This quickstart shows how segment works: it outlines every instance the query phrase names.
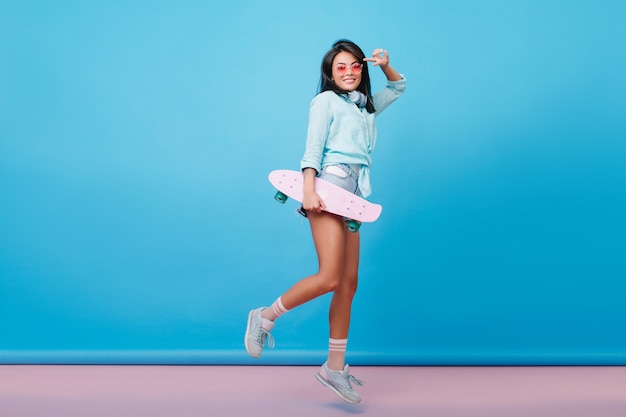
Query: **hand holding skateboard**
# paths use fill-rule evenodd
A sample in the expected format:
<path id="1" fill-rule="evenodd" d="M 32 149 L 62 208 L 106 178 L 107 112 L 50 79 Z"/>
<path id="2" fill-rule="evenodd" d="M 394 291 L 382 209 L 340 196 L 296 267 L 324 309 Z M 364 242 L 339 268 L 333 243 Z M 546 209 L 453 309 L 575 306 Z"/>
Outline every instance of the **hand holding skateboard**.
<path id="1" fill-rule="evenodd" d="M 378 219 L 382 210 L 382 206 L 370 202 L 349 192 L 334 184 L 319 178 L 315 178 L 315 191 L 322 201 L 321 206 L 323 210 L 346 218 L 348 219 L 347 223 L 348 229 L 352 232 L 358 231 L 361 222 L 372 222 Z M 275 198 L 278 202 L 283 203 L 290 197 L 297 201 L 302 203 L 304 195 L 303 190 L 303 176 L 302 172 L 289 170 L 274 170 L 269 175 L 269 180 L 277 190 Z"/>

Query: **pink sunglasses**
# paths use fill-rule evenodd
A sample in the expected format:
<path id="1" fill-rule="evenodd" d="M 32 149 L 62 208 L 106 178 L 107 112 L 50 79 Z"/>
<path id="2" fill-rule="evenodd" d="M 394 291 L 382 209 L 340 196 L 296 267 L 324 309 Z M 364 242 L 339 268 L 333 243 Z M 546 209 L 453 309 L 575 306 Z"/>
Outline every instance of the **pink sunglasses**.
<path id="1" fill-rule="evenodd" d="M 350 69 L 353 74 L 357 74 L 361 73 L 363 68 L 363 64 L 355 62 L 349 66 Z M 338 64 L 335 68 L 336 72 L 340 75 L 343 75 L 347 73 L 348 67 L 348 66 L 344 64 Z"/>

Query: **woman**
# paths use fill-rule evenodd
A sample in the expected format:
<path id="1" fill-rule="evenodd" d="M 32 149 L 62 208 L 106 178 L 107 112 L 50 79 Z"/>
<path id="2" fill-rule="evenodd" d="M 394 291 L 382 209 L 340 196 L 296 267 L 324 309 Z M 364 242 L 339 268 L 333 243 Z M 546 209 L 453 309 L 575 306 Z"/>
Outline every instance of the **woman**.
<path id="1" fill-rule="evenodd" d="M 333 292 L 329 313 L 330 333 L 328 358 L 315 377 L 347 402 L 358 403 L 361 399 L 350 383 L 362 384 L 350 374 L 345 359 L 352 301 L 357 288 L 359 257 L 360 234 L 348 232 L 341 217 L 326 212 L 324 202 L 314 190 L 314 180 L 316 176 L 332 182 L 353 193 L 367 197 L 371 193 L 369 169 L 376 140 L 375 117 L 400 96 L 405 88 L 405 78 L 390 65 L 387 51 L 376 49 L 371 58 L 366 58 L 360 47 L 347 39 L 336 42 L 323 58 L 319 92 L 311 102 L 305 153 L 301 161 L 304 178 L 304 193 L 300 213 L 309 219 L 311 230 L 319 261 L 318 273 L 301 280 L 283 294 L 269 307 L 260 307 L 250 312 L 245 337 L 245 345 L 249 354 L 256 359 L 260 356 L 266 343 L 273 349 L 274 341 L 270 334 L 276 319 L 291 309 L 329 292 Z M 387 87 L 372 97 L 367 61 L 380 67 L 387 79 Z"/>

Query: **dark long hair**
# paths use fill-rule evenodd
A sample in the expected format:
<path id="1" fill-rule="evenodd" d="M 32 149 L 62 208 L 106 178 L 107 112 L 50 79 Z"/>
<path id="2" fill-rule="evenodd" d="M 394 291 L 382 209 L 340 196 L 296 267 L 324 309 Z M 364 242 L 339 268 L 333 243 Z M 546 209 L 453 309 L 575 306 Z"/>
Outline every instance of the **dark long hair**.
<path id="1" fill-rule="evenodd" d="M 355 56 L 363 66 L 361 81 L 357 89 L 367 97 L 366 109 L 369 113 L 373 113 L 375 109 L 372 102 L 371 91 L 371 85 L 367 62 L 364 61 L 365 55 L 360 47 L 353 42 L 345 39 L 342 39 L 335 42 L 332 47 L 323 58 L 321 68 L 321 76 L 319 86 L 319 93 L 330 90 L 338 94 L 345 94 L 349 92 L 339 88 L 332 79 L 332 64 L 335 56 L 341 52 L 349 52 Z"/>

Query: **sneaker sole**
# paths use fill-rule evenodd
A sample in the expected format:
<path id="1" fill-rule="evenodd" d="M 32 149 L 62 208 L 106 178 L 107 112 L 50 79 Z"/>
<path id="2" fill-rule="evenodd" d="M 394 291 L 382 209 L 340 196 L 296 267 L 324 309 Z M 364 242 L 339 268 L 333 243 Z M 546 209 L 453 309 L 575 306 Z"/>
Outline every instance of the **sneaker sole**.
<path id="1" fill-rule="evenodd" d="M 345 401 L 349 403 L 356 404 L 360 402 L 360 400 L 356 401 L 348 398 L 344 396 L 333 386 L 319 373 L 316 374 L 316 379 L 323 385 L 328 388 L 332 391 L 338 396 Z"/>
<path id="2" fill-rule="evenodd" d="M 255 355 L 250 351 L 248 343 L 248 336 L 250 329 L 251 320 L 253 315 L 256 310 L 252 310 L 249 314 L 247 324 L 246 330 L 244 338 L 244 344 L 247 352 L 251 357 L 256 359 L 260 357 L 260 353 L 259 355 Z"/>

